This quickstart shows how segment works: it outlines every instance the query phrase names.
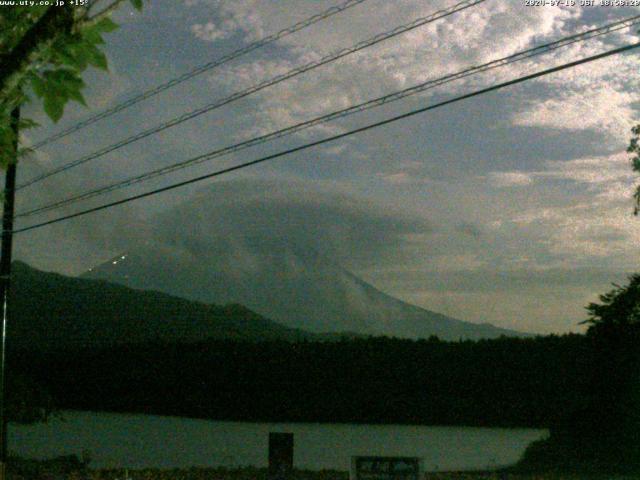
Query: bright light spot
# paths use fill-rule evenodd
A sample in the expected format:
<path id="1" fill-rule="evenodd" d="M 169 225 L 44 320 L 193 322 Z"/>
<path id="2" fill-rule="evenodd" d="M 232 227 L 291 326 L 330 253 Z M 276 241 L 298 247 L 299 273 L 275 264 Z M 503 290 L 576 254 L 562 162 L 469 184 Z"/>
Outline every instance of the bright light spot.
<path id="1" fill-rule="evenodd" d="M 115 265 L 116 263 L 117 265 L 117 261 L 116 261 L 111 262 Z"/>
<path id="2" fill-rule="evenodd" d="M 121 259 L 125 259 L 125 258 L 124 254 L 122 257 L 121 255 Z"/>

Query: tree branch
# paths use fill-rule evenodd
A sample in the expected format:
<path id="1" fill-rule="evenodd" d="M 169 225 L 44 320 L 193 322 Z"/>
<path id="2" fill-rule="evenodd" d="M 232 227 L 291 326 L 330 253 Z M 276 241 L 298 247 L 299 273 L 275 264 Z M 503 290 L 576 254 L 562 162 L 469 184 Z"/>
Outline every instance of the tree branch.
<path id="1" fill-rule="evenodd" d="M 70 33 L 73 22 L 73 12 L 70 8 L 50 6 L 46 12 L 26 33 L 14 48 L 5 56 L 0 59 L 0 94 L 5 94 L 10 80 L 14 75 L 22 71 L 27 67 L 31 60 L 32 56 L 42 44 L 51 40 L 61 33 Z"/>
<path id="2" fill-rule="evenodd" d="M 82 26 L 94 24 L 95 23 L 109 15 L 119 7 L 125 0 L 114 0 L 111 4 L 104 8 L 100 11 L 84 20 Z"/>

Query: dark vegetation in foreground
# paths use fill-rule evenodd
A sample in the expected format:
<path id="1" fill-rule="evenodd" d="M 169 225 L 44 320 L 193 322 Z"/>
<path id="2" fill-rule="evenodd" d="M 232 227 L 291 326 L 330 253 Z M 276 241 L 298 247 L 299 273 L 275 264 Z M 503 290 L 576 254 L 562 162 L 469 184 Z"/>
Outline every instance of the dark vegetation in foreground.
<path id="1" fill-rule="evenodd" d="M 84 462 L 72 455 L 41 461 L 27 460 L 14 457 L 9 459 L 8 468 L 8 480 L 36 480 L 47 479 L 70 480 L 235 480 L 267 480 L 271 478 L 267 469 L 254 467 L 232 468 L 219 467 L 215 468 L 161 469 L 150 468 L 142 469 L 91 469 L 90 463 Z M 637 476 L 603 474 L 567 473 L 552 473 L 540 474 L 497 471 L 499 472 L 427 472 L 423 475 L 424 480 L 628 480 L 637 479 Z M 294 470 L 289 478 L 293 480 L 349 480 L 349 472 L 330 470 L 317 471 Z"/>
<path id="2" fill-rule="evenodd" d="M 68 455 L 46 460 L 30 460 L 12 456 L 8 460 L 8 480 L 40 480 L 45 479 L 68 480 L 207 480 L 267 480 L 271 478 L 267 469 L 251 467 L 237 468 L 206 468 L 196 467 L 185 469 L 157 469 L 153 468 L 137 469 L 90 469 L 90 462 L 85 459 L 80 459 L 74 455 Z M 349 476 L 347 472 L 343 472 L 331 470 L 321 471 L 312 471 L 294 470 L 291 480 L 348 480 Z"/>
<path id="3" fill-rule="evenodd" d="M 640 472 L 639 352 L 640 330 L 637 326 L 591 327 L 589 334 L 517 339 L 507 338 L 480 341 L 442 342 L 436 339 L 417 341 L 381 338 L 344 340 L 336 342 L 248 342 L 214 340 L 188 344 L 139 344 L 97 349 L 62 350 L 55 352 L 11 351 L 10 372 L 29 379 L 56 408 L 169 415 L 226 420 L 394 423 L 551 428 L 551 438 L 531 445 L 516 472 L 581 472 L 582 477 L 593 472 Z"/>
<path id="4" fill-rule="evenodd" d="M 550 438 L 535 443 L 529 447 L 517 468 L 522 471 L 581 471 L 635 472 L 640 478 L 640 273 L 630 277 L 628 286 L 620 286 L 601 296 L 599 304 L 592 303 L 587 308 L 590 317 L 585 323 L 590 324 L 586 337 L 589 347 L 589 363 L 581 375 L 588 379 L 589 393 L 577 403 L 564 407 L 553 419 Z"/>
<path id="5" fill-rule="evenodd" d="M 155 414 L 227 420 L 392 423 L 518 427 L 547 427 L 557 420 L 558 412 L 578 408 L 591 394 L 587 372 L 593 360 L 588 338 L 577 335 L 528 339 L 503 339 L 452 343 L 433 340 L 419 341 L 378 338 L 331 342 L 264 342 L 210 341 L 187 344 L 138 344 L 98 349 L 90 348 L 52 352 L 14 352 L 11 359 L 12 370 L 32 379 L 49 393 L 58 408 Z"/>
<path id="6" fill-rule="evenodd" d="M 518 467 L 518 471 L 640 471 L 640 275 L 634 275 L 628 284 L 600 297 L 602 303 L 589 305 L 588 334 L 455 342 L 441 342 L 436 338 L 418 341 L 383 338 L 351 338 L 333 342 L 313 340 L 252 342 L 215 339 L 188 343 L 155 342 L 44 351 L 31 349 L 10 351 L 10 382 L 25 378 L 34 391 L 56 408 L 171 415 L 226 420 L 391 423 L 550 428 L 551 438 L 531 445 Z"/>

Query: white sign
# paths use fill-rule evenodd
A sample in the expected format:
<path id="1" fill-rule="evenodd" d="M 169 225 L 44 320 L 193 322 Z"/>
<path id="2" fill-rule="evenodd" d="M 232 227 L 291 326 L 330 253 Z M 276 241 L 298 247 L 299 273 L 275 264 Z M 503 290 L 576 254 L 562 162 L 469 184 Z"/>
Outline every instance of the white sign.
<path id="1" fill-rule="evenodd" d="M 350 480 L 421 480 L 422 466 L 422 462 L 420 458 L 412 457 L 386 457 L 364 456 L 352 457 Z"/>

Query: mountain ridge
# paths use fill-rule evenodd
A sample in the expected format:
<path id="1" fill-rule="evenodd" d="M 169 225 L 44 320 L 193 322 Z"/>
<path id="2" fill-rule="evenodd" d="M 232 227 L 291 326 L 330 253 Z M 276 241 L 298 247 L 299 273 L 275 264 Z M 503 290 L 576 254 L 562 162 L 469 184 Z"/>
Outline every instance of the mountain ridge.
<path id="1" fill-rule="evenodd" d="M 317 334 L 335 334 L 349 331 L 357 335 L 384 336 L 406 338 L 428 338 L 435 335 L 441 339 L 453 341 L 469 339 L 494 338 L 502 336 L 528 336 L 531 334 L 500 328 L 491 324 L 466 322 L 410 304 L 383 292 L 354 274 L 314 252 L 306 252 L 303 256 L 294 249 L 285 247 L 277 253 L 255 254 L 252 260 L 258 266 L 246 271 L 239 266 L 229 275 L 215 263 L 220 259 L 197 258 L 189 255 L 169 253 L 146 244 L 140 252 L 124 253 L 92 269 L 81 277 L 107 280 L 137 289 L 159 291 L 206 303 L 239 303 L 260 314 L 290 328 L 298 328 Z"/>
<path id="2" fill-rule="evenodd" d="M 13 302 L 11 320 L 8 325 L 8 334 L 14 346 L 34 348 L 61 348 L 83 346 L 109 346 L 118 344 L 154 341 L 167 342 L 193 342 L 208 339 L 279 340 L 299 340 L 317 338 L 310 333 L 280 325 L 239 304 L 229 304 L 222 306 L 187 300 L 161 292 L 139 290 L 97 279 L 84 279 L 38 270 L 22 262 L 13 262 L 12 298 Z"/>

